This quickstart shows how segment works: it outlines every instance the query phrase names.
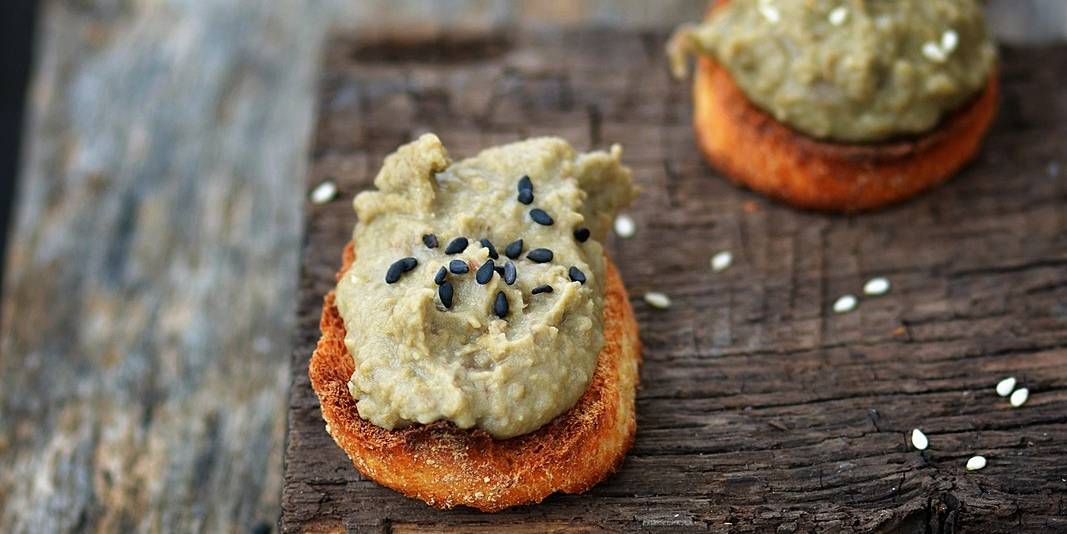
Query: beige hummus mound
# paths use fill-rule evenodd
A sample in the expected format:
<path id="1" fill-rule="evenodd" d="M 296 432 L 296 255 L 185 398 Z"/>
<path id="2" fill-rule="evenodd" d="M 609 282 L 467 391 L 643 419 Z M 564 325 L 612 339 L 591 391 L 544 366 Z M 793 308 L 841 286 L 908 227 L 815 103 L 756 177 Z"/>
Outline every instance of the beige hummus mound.
<path id="1" fill-rule="evenodd" d="M 630 170 L 620 163 L 621 149 L 580 154 L 560 138 L 537 138 L 485 150 L 476 156 L 454 163 L 437 136 L 426 134 L 387 157 L 375 181 L 376 190 L 360 193 L 353 203 L 359 219 L 353 237 L 361 252 L 336 287 L 336 304 L 345 325 L 345 346 L 353 356 L 355 369 L 348 384 L 361 417 L 386 430 L 447 419 L 460 428 L 479 428 L 500 439 L 532 432 L 575 404 L 589 383 L 602 345 L 605 261 L 601 241 L 617 211 L 630 203 L 635 195 Z M 532 186 L 532 192 L 520 195 L 521 183 Z M 522 239 L 521 248 L 507 246 Z"/>
<path id="2" fill-rule="evenodd" d="M 996 49 L 987 32 L 981 2 L 974 0 L 862 0 L 838 1 L 783 0 L 736 0 L 718 4 L 702 25 L 683 25 L 667 46 L 676 74 L 684 74 L 686 56 L 690 53 L 711 57 L 726 70 L 751 102 L 777 120 L 810 137 L 846 143 L 875 142 L 921 134 L 934 129 L 947 116 L 968 104 L 984 89 L 996 63 Z"/>

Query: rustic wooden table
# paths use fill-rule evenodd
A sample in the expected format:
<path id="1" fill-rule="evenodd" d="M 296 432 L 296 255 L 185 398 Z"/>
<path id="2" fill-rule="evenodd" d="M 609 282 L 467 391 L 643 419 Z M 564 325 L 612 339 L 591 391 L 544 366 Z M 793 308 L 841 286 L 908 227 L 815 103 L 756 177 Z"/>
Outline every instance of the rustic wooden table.
<path id="1" fill-rule="evenodd" d="M 435 512 L 360 480 L 322 433 L 305 382 L 296 382 L 285 522 L 293 531 L 310 525 L 402 530 L 522 528 L 680 530 L 746 528 L 846 530 L 913 520 L 946 532 L 956 525 L 1037 531 L 1062 529 L 1063 431 L 1063 286 L 1063 179 L 1051 164 L 1064 161 L 1064 48 L 1010 52 L 1005 112 L 981 164 L 934 194 L 892 211 L 849 219 L 794 213 L 715 180 L 693 151 L 687 127 L 687 89 L 666 83 L 658 57 L 661 34 L 576 34 L 563 38 L 519 34 L 447 40 L 448 57 L 435 57 L 418 43 L 390 50 L 341 40 L 329 50 L 313 185 L 328 173 L 343 180 L 343 200 L 368 183 L 383 155 L 421 129 L 438 130 L 457 155 L 525 135 L 557 132 L 586 147 L 621 141 L 646 188 L 638 239 L 609 244 L 626 266 L 648 347 L 637 446 L 623 470 L 588 497 L 554 497 L 542 506 L 495 516 Z M 612 25 L 692 19 L 701 2 L 596 1 L 587 3 L 500 2 L 396 3 L 391 1 L 43 0 L 15 215 L 12 222 L 0 316 L 0 531 L 267 531 L 279 515 L 289 361 L 304 210 L 305 160 L 322 39 L 331 25 L 386 33 L 415 24 L 429 34 L 449 33 L 448 26 L 546 25 L 594 20 Z M 301 318 L 316 306 L 353 219 L 344 201 L 311 212 Z M 891 296 L 864 302 L 852 316 L 832 317 L 825 309 L 839 292 L 856 290 L 867 274 L 886 272 L 896 285 Z M 1025 409 L 1013 411 L 989 393 L 989 383 L 1011 371 L 1035 392 Z M 653 265 L 640 246 L 674 230 L 703 240 L 676 244 Z M 718 277 L 705 271 L 706 255 L 720 247 L 735 250 L 738 265 Z M 665 314 L 651 311 L 636 297 L 645 289 L 669 290 L 677 305 Z M 933 440 L 925 459 L 906 450 L 904 437 L 911 425 L 923 425 Z M 296 377 L 301 378 L 314 328 L 305 322 L 297 334 Z M 958 465 L 975 450 L 991 457 L 986 471 L 963 475 Z M 1001 0 L 999 14 L 1025 13 L 1016 0 Z M 911 336 L 907 345 L 882 327 Z M 862 416 L 878 409 L 877 427 Z M 655 277 L 654 269 L 687 268 Z"/>
<path id="2" fill-rule="evenodd" d="M 878 213 L 849 217 L 797 212 L 730 185 L 703 163 L 691 140 L 688 86 L 669 81 L 661 52 L 664 35 L 602 31 L 557 34 L 512 33 L 453 42 L 416 43 L 401 47 L 339 39 L 328 48 L 309 186 L 336 179 L 342 195 L 330 205 L 309 206 L 293 356 L 282 521 L 284 531 L 340 530 L 403 532 L 456 530 L 484 532 L 727 530 L 746 532 L 1043 532 L 1067 530 L 1067 171 L 1067 97 L 1060 86 L 1067 75 L 1067 47 L 1003 50 L 1003 107 L 980 157 L 951 182 L 916 200 Z M 316 338 L 322 296 L 331 286 L 354 221 L 349 200 L 369 185 L 384 155 L 422 131 L 438 132 L 455 157 L 471 155 L 482 147 L 534 135 L 560 134 L 582 149 L 620 143 L 644 191 L 633 212 L 639 227 L 634 239 L 607 242 L 631 291 L 645 349 L 635 445 L 618 472 L 584 496 L 553 496 L 540 505 L 487 515 L 468 510 L 438 511 L 362 479 L 327 435 L 305 372 Z M 833 314 L 833 300 L 847 292 L 861 295 L 864 281 L 886 275 L 893 284 L 888 296 L 864 298 L 852 313 Z M 1006 375 L 1014 375 L 1032 392 L 1026 405 L 1014 409 L 992 389 Z M 718 275 L 710 271 L 707 260 L 717 250 L 733 250 L 735 265 Z M 675 304 L 669 310 L 652 310 L 640 297 L 652 289 L 670 294 Z M 925 430 L 931 446 L 921 453 L 908 444 L 912 428 Z M 989 458 L 986 469 L 967 473 L 963 464 L 976 453 Z"/>
<path id="3" fill-rule="evenodd" d="M 304 178 L 322 36 L 332 13 L 325 1 L 275 0 L 268 2 L 122 0 L 42 0 L 34 79 L 30 89 L 19 196 L 6 260 L 0 329 L 0 532 L 242 532 L 271 530 L 278 518 L 285 430 L 288 363 L 303 216 Z"/>

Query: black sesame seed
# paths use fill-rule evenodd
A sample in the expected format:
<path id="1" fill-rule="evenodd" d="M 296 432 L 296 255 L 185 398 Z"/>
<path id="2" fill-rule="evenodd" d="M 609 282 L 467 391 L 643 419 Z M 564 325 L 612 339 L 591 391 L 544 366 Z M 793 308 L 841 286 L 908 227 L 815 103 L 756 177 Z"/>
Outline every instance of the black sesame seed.
<path id="1" fill-rule="evenodd" d="M 574 266 L 571 266 L 568 271 L 569 276 L 572 281 L 578 282 L 584 285 L 586 282 L 586 276 L 581 270 Z"/>
<path id="2" fill-rule="evenodd" d="M 483 247 L 488 249 L 489 253 L 489 257 L 493 259 L 498 259 L 499 257 L 498 253 L 494 246 L 489 239 L 481 239 L 480 243 Z"/>
<path id="3" fill-rule="evenodd" d="M 496 295 L 493 307 L 494 314 L 500 318 L 504 318 L 508 315 L 509 307 L 506 295 L 503 291 L 498 291 Z"/>
<path id="4" fill-rule="evenodd" d="M 469 243 L 468 239 L 464 237 L 457 237 L 450 242 L 447 246 L 445 250 L 445 254 L 455 254 L 463 252 L 467 247 Z"/>
<path id="5" fill-rule="evenodd" d="M 547 293 L 551 293 L 554 291 L 552 285 L 541 285 L 532 289 L 531 292 L 533 294 Z"/>
<path id="6" fill-rule="evenodd" d="M 517 270 L 515 266 L 512 262 L 508 262 L 504 267 L 504 273 L 502 277 L 507 285 L 513 285 L 517 278 Z"/>
<path id="7" fill-rule="evenodd" d="M 454 274 L 463 274 L 469 272 L 469 266 L 466 261 L 458 259 L 454 260 L 451 260 L 449 264 L 449 271 Z"/>
<path id="8" fill-rule="evenodd" d="M 539 224 L 547 226 L 552 225 L 554 222 L 552 218 L 548 213 L 543 210 L 538 208 L 530 209 L 530 216 L 533 221 Z"/>
<path id="9" fill-rule="evenodd" d="M 589 239 L 590 235 L 590 230 L 585 227 L 581 227 L 576 229 L 573 234 L 576 240 L 583 243 Z"/>
<path id="10" fill-rule="evenodd" d="M 533 194 L 532 190 L 519 190 L 517 198 L 518 202 L 527 205 L 531 204 L 533 201 Z"/>
<path id="11" fill-rule="evenodd" d="M 406 257 L 392 263 L 389 267 L 386 274 L 385 280 L 387 284 L 392 284 L 397 282 L 403 274 L 412 270 L 416 267 L 418 263 L 416 258 L 412 257 Z"/>
<path id="12" fill-rule="evenodd" d="M 430 233 L 432 234 L 426 234 L 422 236 L 422 240 L 426 247 L 432 249 L 436 248 L 440 245 L 436 236 L 437 235 Z"/>
<path id="13" fill-rule="evenodd" d="M 523 240 L 519 239 L 507 245 L 505 249 L 505 254 L 508 258 L 513 259 L 517 259 L 521 255 L 523 248 Z"/>
<path id="14" fill-rule="evenodd" d="M 505 270 L 504 266 L 500 265 L 496 265 L 494 268 L 495 272 L 502 277 L 504 276 Z"/>
<path id="15" fill-rule="evenodd" d="M 527 258 L 536 263 L 546 263 L 552 261 L 553 257 L 553 253 L 550 249 L 542 248 L 532 249 L 527 255 Z"/>
<path id="16" fill-rule="evenodd" d="M 489 259 L 484 263 L 483 263 L 476 272 L 476 280 L 478 284 L 485 285 L 491 280 L 495 271 L 494 269 L 495 265 L 493 259 Z"/>
<path id="17" fill-rule="evenodd" d="M 448 273 L 448 269 L 446 267 L 442 266 L 435 275 L 434 280 L 435 284 L 440 285 L 444 284 Z"/>
<path id="18" fill-rule="evenodd" d="M 454 289 L 452 284 L 449 282 L 445 282 L 439 286 L 438 293 L 441 303 L 446 309 L 450 309 L 453 304 Z"/>
<path id="19" fill-rule="evenodd" d="M 519 179 L 517 187 L 518 191 L 533 191 L 533 185 L 531 180 L 528 175 L 524 175 Z"/>

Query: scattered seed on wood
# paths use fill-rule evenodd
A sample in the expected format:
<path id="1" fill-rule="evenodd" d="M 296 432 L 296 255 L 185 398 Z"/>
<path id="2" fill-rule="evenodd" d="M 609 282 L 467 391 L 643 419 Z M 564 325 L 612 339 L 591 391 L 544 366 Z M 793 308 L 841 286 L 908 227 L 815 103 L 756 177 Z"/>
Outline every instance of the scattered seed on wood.
<path id="1" fill-rule="evenodd" d="M 494 246 L 489 239 L 480 239 L 480 244 L 484 247 L 482 248 L 487 248 L 489 253 L 488 256 L 494 260 L 499 258 L 498 253 Z"/>
<path id="2" fill-rule="evenodd" d="M 450 309 L 453 304 L 454 289 L 452 284 L 449 282 L 445 282 L 439 286 L 438 295 L 442 304 L 446 309 Z"/>
<path id="3" fill-rule="evenodd" d="M 554 291 L 552 285 L 541 285 L 532 289 L 531 292 L 533 295 L 544 293 L 551 293 Z"/>
<path id="4" fill-rule="evenodd" d="M 437 272 L 434 278 L 435 285 L 442 285 L 446 281 L 448 270 L 445 266 L 442 266 Z"/>
<path id="5" fill-rule="evenodd" d="M 973 456 L 967 461 L 966 466 L 967 471 L 973 471 L 982 469 L 986 466 L 987 462 L 986 458 L 982 456 Z"/>
<path id="6" fill-rule="evenodd" d="M 911 441 L 914 447 L 919 450 L 926 450 L 928 446 L 928 440 L 925 434 L 921 430 L 917 429 L 913 429 L 911 437 Z"/>
<path id="7" fill-rule="evenodd" d="M 494 314 L 500 318 L 504 318 L 508 315 L 509 307 L 507 297 L 503 291 L 498 291 L 495 297 L 493 308 Z"/>
<path id="8" fill-rule="evenodd" d="M 446 246 L 445 251 L 446 254 L 455 254 L 463 252 L 467 247 L 469 243 L 468 239 L 464 237 L 458 237 L 454 239 Z"/>
<path id="9" fill-rule="evenodd" d="M 615 218 L 613 227 L 616 234 L 617 235 L 622 238 L 630 238 L 634 236 L 636 232 L 636 223 L 631 216 L 623 214 Z"/>
<path id="10" fill-rule="evenodd" d="M 506 284 L 510 285 L 514 284 L 517 278 L 517 270 L 515 266 L 512 262 L 505 263 L 504 270 L 502 277 Z"/>
<path id="11" fill-rule="evenodd" d="M 575 238 L 578 242 L 583 243 L 588 240 L 591 234 L 590 230 L 585 227 L 581 227 L 574 230 L 573 234 Z"/>
<path id="12" fill-rule="evenodd" d="M 505 254 L 508 258 L 513 259 L 518 259 L 522 252 L 523 248 L 523 239 L 519 239 L 508 244 L 505 249 Z"/>
<path id="13" fill-rule="evenodd" d="M 833 305 L 833 312 L 840 314 L 847 313 L 855 309 L 858 302 L 855 296 L 847 294 L 838 298 Z"/>
<path id="14" fill-rule="evenodd" d="M 1029 392 L 1027 388 L 1019 388 L 1012 393 L 1009 400 L 1011 406 L 1016 407 L 1020 407 L 1025 404 L 1028 399 Z"/>
<path id="15" fill-rule="evenodd" d="M 581 270 L 574 266 L 571 266 L 568 271 L 568 274 L 571 280 L 571 281 L 578 282 L 583 285 L 586 283 L 586 276 Z"/>
<path id="16" fill-rule="evenodd" d="M 1014 390 L 1017 383 L 1015 377 L 1007 377 L 998 382 L 996 386 L 996 390 L 997 394 L 1001 397 L 1008 397 Z"/>
<path id="17" fill-rule="evenodd" d="M 671 300 L 665 293 L 659 292 L 646 292 L 643 297 L 646 303 L 655 308 L 660 309 L 665 309 L 671 306 Z"/>
<path id="18" fill-rule="evenodd" d="M 333 200 L 337 194 L 337 188 L 334 182 L 330 180 L 326 180 L 318 185 L 311 193 L 311 199 L 313 203 L 318 205 L 325 204 Z"/>
<path id="19" fill-rule="evenodd" d="M 732 264 L 733 257 L 731 252 L 725 250 L 718 252 L 712 256 L 710 263 L 713 272 L 721 272 L 729 268 Z"/>
<path id="20" fill-rule="evenodd" d="M 533 221 L 541 225 L 547 226 L 551 225 L 555 222 L 550 215 L 542 209 L 538 208 L 530 209 L 530 216 Z"/>
<path id="21" fill-rule="evenodd" d="M 412 257 L 406 257 L 392 263 L 387 270 L 385 280 L 387 284 L 397 283 L 403 274 L 412 270 L 416 267 L 418 263 L 416 258 Z"/>
<path id="22" fill-rule="evenodd" d="M 469 266 L 466 261 L 458 259 L 449 261 L 449 271 L 454 274 L 463 274 L 469 272 Z"/>
<path id="23" fill-rule="evenodd" d="M 889 279 L 882 277 L 877 277 L 871 279 L 866 282 L 863 289 L 865 294 L 869 296 L 877 296 L 886 294 L 890 289 L 891 285 Z"/>
<path id="24" fill-rule="evenodd" d="M 439 243 L 436 235 L 431 233 L 432 234 L 426 234 L 422 236 L 422 240 L 424 244 L 427 248 L 434 249 L 438 247 Z"/>
<path id="25" fill-rule="evenodd" d="M 476 273 L 476 280 L 478 284 L 483 285 L 489 283 L 492 278 L 495 271 L 495 264 L 493 259 L 489 259 L 480 266 Z"/>
<path id="26" fill-rule="evenodd" d="M 527 258 L 536 263 L 546 263 L 552 261 L 553 257 L 553 253 L 550 249 L 544 248 L 539 248 L 531 250 L 527 255 Z"/>

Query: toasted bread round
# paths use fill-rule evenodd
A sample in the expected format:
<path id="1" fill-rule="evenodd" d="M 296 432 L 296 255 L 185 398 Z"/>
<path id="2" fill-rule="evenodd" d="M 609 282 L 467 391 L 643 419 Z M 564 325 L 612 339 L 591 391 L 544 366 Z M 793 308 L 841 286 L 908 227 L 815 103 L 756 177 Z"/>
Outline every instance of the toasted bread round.
<path id="1" fill-rule="evenodd" d="M 752 104 L 735 83 L 726 69 L 709 57 L 700 57 L 693 85 L 694 125 L 699 146 L 706 159 L 735 182 L 798 207 L 827 211 L 852 212 L 873 209 L 908 198 L 947 179 L 974 156 L 995 114 L 998 97 L 998 82 L 995 70 L 983 91 L 961 109 L 944 119 L 936 129 L 915 139 L 867 144 L 848 144 L 820 141 L 792 130 Z"/>
<path id="2" fill-rule="evenodd" d="M 606 262 L 604 341 L 590 385 L 575 406 L 534 432 L 501 441 L 478 429 L 462 430 L 445 421 L 388 431 L 360 418 L 347 384 L 354 370 L 354 362 L 344 343 L 345 326 L 334 304 L 334 291 L 326 295 L 320 324 L 322 336 L 310 361 L 309 377 L 319 399 L 328 431 L 362 474 L 399 492 L 442 509 L 462 505 L 489 512 L 523 504 L 537 503 L 554 492 L 579 493 L 587 490 L 615 470 L 632 444 L 635 428 L 635 394 L 641 356 L 636 322 L 619 274 L 611 261 Z M 352 242 L 346 248 L 340 277 L 356 258 Z"/>

